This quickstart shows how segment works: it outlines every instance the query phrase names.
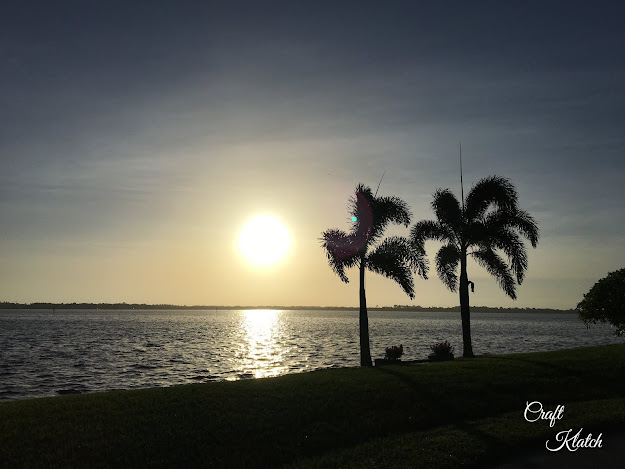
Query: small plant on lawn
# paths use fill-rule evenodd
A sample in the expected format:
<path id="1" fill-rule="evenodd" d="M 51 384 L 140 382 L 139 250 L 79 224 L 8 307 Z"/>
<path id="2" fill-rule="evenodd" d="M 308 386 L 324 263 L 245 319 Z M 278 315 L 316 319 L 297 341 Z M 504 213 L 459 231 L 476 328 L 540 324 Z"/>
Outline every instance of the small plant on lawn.
<path id="1" fill-rule="evenodd" d="M 388 360 L 399 360 L 400 358 L 403 354 L 403 345 L 399 344 L 401 345 L 398 348 L 397 346 L 387 347 L 385 350 L 385 359 Z"/>
<path id="2" fill-rule="evenodd" d="M 446 361 L 454 359 L 454 349 L 452 345 L 447 341 L 445 341 L 429 346 L 432 351 L 428 358 L 433 361 Z"/>

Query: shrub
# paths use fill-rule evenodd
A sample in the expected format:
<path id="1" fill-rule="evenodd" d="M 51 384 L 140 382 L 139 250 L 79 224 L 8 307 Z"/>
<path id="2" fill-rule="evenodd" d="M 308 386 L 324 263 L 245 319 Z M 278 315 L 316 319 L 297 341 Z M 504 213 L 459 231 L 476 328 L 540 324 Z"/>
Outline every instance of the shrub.
<path id="1" fill-rule="evenodd" d="M 580 317 L 588 327 L 598 322 L 609 323 L 615 328 L 614 334 L 618 336 L 625 335 L 625 268 L 608 273 L 608 275 L 597 282 L 584 297 L 582 301 L 577 305 L 576 309 Z"/>
<path id="2" fill-rule="evenodd" d="M 399 359 L 403 354 L 403 346 L 401 343 L 399 347 L 395 346 L 385 348 L 385 359 L 390 360 L 399 360 Z"/>
<path id="3" fill-rule="evenodd" d="M 447 341 L 445 341 L 429 346 L 432 351 L 428 358 L 433 361 L 446 361 L 454 359 L 454 349 L 452 345 Z"/>

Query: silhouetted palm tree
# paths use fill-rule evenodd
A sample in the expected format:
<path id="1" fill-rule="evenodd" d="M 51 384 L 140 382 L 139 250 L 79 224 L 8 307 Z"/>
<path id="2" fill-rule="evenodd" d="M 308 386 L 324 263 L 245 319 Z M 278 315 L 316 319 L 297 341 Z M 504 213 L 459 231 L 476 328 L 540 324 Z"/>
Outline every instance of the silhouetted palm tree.
<path id="1" fill-rule="evenodd" d="M 516 190 L 508 179 L 498 176 L 491 176 L 482 179 L 472 188 L 462 205 L 449 189 L 438 189 L 433 196 L 432 207 L 436 215 L 437 221 L 424 220 L 417 223 L 411 228 L 410 241 L 417 251 L 422 252 L 426 240 L 436 240 L 443 243 L 436 256 L 436 267 L 439 278 L 451 291 L 455 291 L 458 285 L 457 267 L 460 263 L 459 290 L 464 348 L 463 357 L 473 357 L 470 328 L 469 283 L 473 291 L 474 285 L 467 277 L 467 255 L 470 255 L 496 279 L 499 285 L 509 297 L 516 300 L 516 283 L 522 283 L 528 264 L 526 249 L 520 237 L 526 238 L 534 248 L 538 245 L 539 230 L 534 220 L 526 211 L 519 209 Z M 502 259 L 497 250 L 501 250 L 508 260 L 509 264 Z"/>
<path id="2" fill-rule="evenodd" d="M 365 270 L 367 269 L 385 276 L 398 283 L 411 299 L 414 298 L 414 286 L 411 269 L 417 270 L 421 276 L 426 277 L 427 267 L 423 250 L 412 249 L 406 237 L 392 236 L 382 240 L 383 232 L 389 223 L 402 224 L 408 228 L 411 218 L 411 214 L 406 203 L 397 197 L 379 197 L 363 184 L 359 184 L 356 189 L 355 196 L 350 199 L 350 209 L 352 226 L 348 233 L 334 228 L 323 232 L 320 239 L 330 266 L 343 282 L 349 282 L 345 272 L 347 268 L 358 266 L 360 283 L 360 311 L 359 318 L 361 366 L 372 366 L 369 341 L 368 320 L 365 291 Z"/>

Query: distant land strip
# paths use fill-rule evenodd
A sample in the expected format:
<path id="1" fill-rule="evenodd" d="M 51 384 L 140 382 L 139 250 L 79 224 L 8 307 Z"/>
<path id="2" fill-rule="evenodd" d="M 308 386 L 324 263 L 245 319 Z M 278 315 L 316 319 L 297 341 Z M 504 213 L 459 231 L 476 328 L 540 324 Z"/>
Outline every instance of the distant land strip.
<path id="1" fill-rule="evenodd" d="M 284 310 L 322 310 L 345 311 L 357 311 L 359 307 L 335 306 L 251 306 L 195 305 L 191 306 L 183 305 L 159 304 L 100 303 L 22 303 L 0 302 L 0 309 L 56 309 L 63 310 L 70 309 L 133 310 L 238 310 L 261 309 Z M 576 313 L 575 309 L 527 308 L 515 308 L 472 306 L 470 312 L 489 313 L 509 312 L 514 313 L 563 313 L 567 314 Z M 398 311 L 421 312 L 456 312 L 460 310 L 460 306 L 448 307 L 423 307 L 419 305 L 395 305 L 386 307 L 368 307 L 368 311 Z"/>

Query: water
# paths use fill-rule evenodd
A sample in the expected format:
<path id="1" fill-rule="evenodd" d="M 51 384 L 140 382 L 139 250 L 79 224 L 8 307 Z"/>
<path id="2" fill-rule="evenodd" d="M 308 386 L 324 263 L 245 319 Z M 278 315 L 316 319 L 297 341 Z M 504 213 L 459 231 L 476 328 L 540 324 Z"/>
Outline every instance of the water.
<path id="1" fill-rule="evenodd" d="M 0 310 L 0 400 L 20 399 L 63 394 L 175 385 L 187 383 L 264 377 L 331 367 L 359 366 L 358 315 L 356 311 L 295 310 L 167 311 L 62 311 Z M 475 354 L 539 351 L 624 342 L 612 335 L 610 326 L 598 325 L 588 328 L 573 314 L 472 313 L 473 346 Z M 421 313 L 398 311 L 369 312 L 372 358 L 383 358 L 385 347 L 403 344 L 405 360 L 426 358 L 433 343 L 448 340 L 455 347 L 457 356 L 461 355 L 462 341 L 459 313 Z"/>

